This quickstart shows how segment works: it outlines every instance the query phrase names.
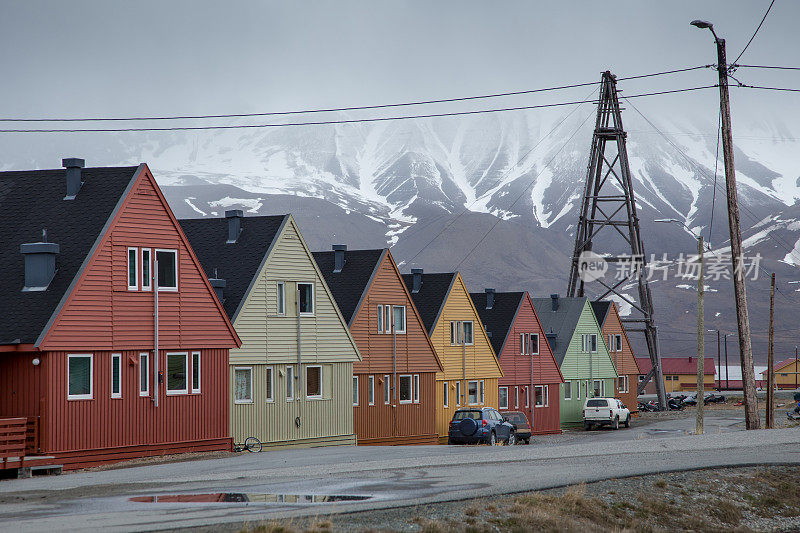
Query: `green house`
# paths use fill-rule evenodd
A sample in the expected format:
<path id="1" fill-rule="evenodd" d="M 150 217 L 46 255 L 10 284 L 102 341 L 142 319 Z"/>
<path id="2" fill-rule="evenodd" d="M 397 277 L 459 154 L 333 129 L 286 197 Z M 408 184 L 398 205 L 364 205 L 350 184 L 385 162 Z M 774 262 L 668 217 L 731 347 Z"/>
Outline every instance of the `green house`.
<path id="1" fill-rule="evenodd" d="M 533 303 L 552 351 L 558 363 L 565 381 L 560 387 L 560 414 L 562 427 L 582 424 L 582 409 L 586 397 L 613 397 L 616 391 L 615 384 L 618 376 L 588 298 L 561 298 L 556 294 L 548 298 L 534 298 Z"/>

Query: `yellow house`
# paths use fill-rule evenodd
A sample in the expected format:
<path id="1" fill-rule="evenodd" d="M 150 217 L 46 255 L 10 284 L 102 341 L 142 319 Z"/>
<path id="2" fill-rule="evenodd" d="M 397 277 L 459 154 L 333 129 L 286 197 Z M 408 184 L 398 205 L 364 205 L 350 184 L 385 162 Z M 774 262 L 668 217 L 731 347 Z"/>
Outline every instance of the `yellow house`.
<path id="1" fill-rule="evenodd" d="M 697 390 L 697 358 L 693 356 L 687 357 L 661 357 L 661 363 L 666 393 L 689 393 Z M 704 362 L 704 386 L 705 391 L 714 390 L 716 383 L 716 372 L 713 357 L 705 357 Z M 649 372 L 652 367 L 649 357 L 635 359 L 641 371 L 640 380 Z M 650 380 L 644 390 L 645 394 L 656 394 L 654 381 Z"/>
<path id="2" fill-rule="evenodd" d="M 781 389 L 796 389 L 800 380 L 800 366 L 795 358 L 790 358 L 774 364 L 774 375 L 776 388 Z M 762 377 L 765 388 L 767 381 L 767 371 L 762 371 Z"/>
<path id="3" fill-rule="evenodd" d="M 490 342 L 460 273 L 444 273 L 424 274 L 422 269 L 412 269 L 412 274 L 402 275 L 444 369 L 436 374 L 436 426 L 440 442 L 446 442 L 450 422 L 455 411 L 461 407 L 490 407 L 499 408 L 498 381 L 503 374 Z"/>

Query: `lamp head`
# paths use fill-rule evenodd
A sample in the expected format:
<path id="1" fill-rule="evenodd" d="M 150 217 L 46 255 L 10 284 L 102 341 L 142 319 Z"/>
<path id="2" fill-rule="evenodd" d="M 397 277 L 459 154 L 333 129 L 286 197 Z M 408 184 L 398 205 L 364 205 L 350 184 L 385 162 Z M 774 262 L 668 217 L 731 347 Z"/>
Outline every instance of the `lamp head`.
<path id="1" fill-rule="evenodd" d="M 697 19 L 690 22 L 691 25 L 701 29 L 712 29 L 713 32 L 713 24 L 707 21 L 705 21 Z"/>
<path id="2" fill-rule="evenodd" d="M 661 223 L 676 223 L 680 222 L 679 220 L 672 218 L 665 218 L 661 219 L 654 219 L 654 222 Z"/>

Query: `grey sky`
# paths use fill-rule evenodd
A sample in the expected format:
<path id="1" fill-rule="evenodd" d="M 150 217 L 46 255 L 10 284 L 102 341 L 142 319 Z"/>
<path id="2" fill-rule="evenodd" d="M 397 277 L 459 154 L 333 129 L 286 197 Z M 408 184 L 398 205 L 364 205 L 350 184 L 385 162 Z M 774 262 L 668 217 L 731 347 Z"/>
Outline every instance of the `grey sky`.
<path id="1" fill-rule="evenodd" d="M 733 60 L 751 35 L 769 1 L 735 1 L 519 2 L 451 1 L 221 2 L 217 1 L 55 2 L 6 0 L 0 8 L 0 63 L 3 68 L 3 115 L 32 117 L 249 112 L 392 102 L 523 89 L 594 80 L 607 68 L 622 76 L 715 62 L 711 33 L 688 26 L 693 18 L 712 19 L 719 34 L 727 38 L 729 60 Z M 742 61 L 778 65 L 798 64 L 800 2 L 779 0 Z M 736 113 L 798 113 L 798 94 L 753 93 L 740 89 L 733 94 Z M 684 75 L 625 82 L 626 93 L 711 84 L 716 80 L 713 71 L 701 70 Z M 800 74 L 741 70 L 742 81 L 800 88 Z M 669 106 L 714 107 L 716 91 L 668 97 Z M 585 95 L 572 92 L 514 98 L 513 103 L 541 103 Z M 667 100 L 648 100 L 647 109 L 660 110 Z M 482 104 L 467 103 L 460 108 L 474 108 Z"/>

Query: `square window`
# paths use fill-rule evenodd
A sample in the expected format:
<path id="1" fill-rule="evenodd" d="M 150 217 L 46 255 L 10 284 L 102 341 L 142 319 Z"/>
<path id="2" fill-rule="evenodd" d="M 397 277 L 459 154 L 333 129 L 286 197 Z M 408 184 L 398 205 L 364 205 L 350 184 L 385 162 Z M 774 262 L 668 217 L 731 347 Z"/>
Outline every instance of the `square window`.
<path id="1" fill-rule="evenodd" d="M 406 334 L 406 306 L 393 306 L 393 325 L 395 333 L 400 334 Z"/>
<path id="2" fill-rule="evenodd" d="M 192 393 L 200 393 L 201 389 L 201 356 L 200 352 L 192 352 Z"/>
<path id="3" fill-rule="evenodd" d="M 167 353 L 167 394 L 184 394 L 188 392 L 187 383 L 187 376 L 188 372 L 187 365 L 187 353 Z"/>
<path id="4" fill-rule="evenodd" d="M 148 247 L 141 250 L 141 286 L 142 290 L 149 291 L 152 287 L 152 282 L 151 263 L 152 265 L 151 251 Z"/>
<path id="5" fill-rule="evenodd" d="M 68 400 L 89 399 L 93 399 L 93 356 L 90 354 L 80 354 L 76 355 L 70 354 L 68 357 Z"/>
<path id="6" fill-rule="evenodd" d="M 285 315 L 286 311 L 286 297 L 285 282 L 277 282 L 277 290 L 276 297 L 277 315 Z"/>
<path id="7" fill-rule="evenodd" d="M 139 354 L 139 396 L 149 396 L 149 353 L 144 352 Z"/>
<path id="8" fill-rule="evenodd" d="M 235 367 L 234 372 L 235 379 L 234 388 L 234 402 L 238 404 L 248 403 L 252 403 L 253 399 L 252 390 L 252 367 Z"/>
<path id="9" fill-rule="evenodd" d="M 368 405 L 375 405 L 375 378 L 371 374 L 368 378 Z"/>
<path id="10" fill-rule="evenodd" d="M 463 322 L 463 339 L 465 345 L 473 345 L 473 322 L 469 321 L 465 321 L 467 322 Z"/>
<path id="11" fill-rule="evenodd" d="M 358 406 L 359 404 L 359 397 L 358 376 L 353 376 L 353 406 Z"/>
<path id="12" fill-rule="evenodd" d="M 499 387 L 499 409 L 508 409 L 508 387 Z"/>
<path id="13" fill-rule="evenodd" d="M 156 250 L 155 258 L 157 263 L 157 270 L 156 275 L 159 290 L 172 291 L 177 291 L 177 250 Z"/>
<path id="14" fill-rule="evenodd" d="M 306 366 L 306 397 L 310 399 L 318 399 L 322 398 L 322 366 Z"/>
<path id="15" fill-rule="evenodd" d="M 138 248 L 128 248 L 127 252 L 128 254 L 127 266 L 128 290 L 138 290 Z"/>
<path id="16" fill-rule="evenodd" d="M 314 288 L 313 284 L 307 283 L 299 283 L 297 284 L 299 295 L 299 308 L 300 313 L 310 315 L 314 313 Z"/>
<path id="17" fill-rule="evenodd" d="M 287 401 L 293 401 L 294 397 L 295 397 L 294 392 L 294 366 L 288 365 L 286 368 L 286 397 Z"/>
<path id="18" fill-rule="evenodd" d="M 121 354 L 112 354 L 111 365 L 112 376 L 111 377 L 111 398 L 121 398 L 122 396 L 121 392 L 122 372 L 122 358 Z"/>
<path id="19" fill-rule="evenodd" d="M 274 396 L 273 392 L 274 388 L 273 367 L 269 366 L 265 370 L 265 393 L 267 402 L 274 402 Z"/>
<path id="20" fill-rule="evenodd" d="M 471 405 L 477 405 L 479 401 L 479 396 L 478 398 L 479 390 L 478 381 L 468 381 L 468 403 Z"/>
<path id="21" fill-rule="evenodd" d="M 400 375 L 399 378 L 399 403 L 403 404 L 412 403 L 412 375 Z"/>

